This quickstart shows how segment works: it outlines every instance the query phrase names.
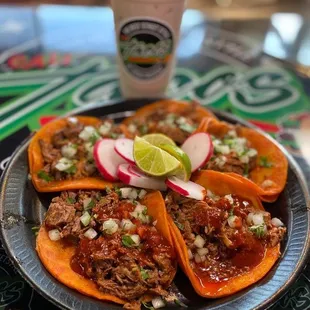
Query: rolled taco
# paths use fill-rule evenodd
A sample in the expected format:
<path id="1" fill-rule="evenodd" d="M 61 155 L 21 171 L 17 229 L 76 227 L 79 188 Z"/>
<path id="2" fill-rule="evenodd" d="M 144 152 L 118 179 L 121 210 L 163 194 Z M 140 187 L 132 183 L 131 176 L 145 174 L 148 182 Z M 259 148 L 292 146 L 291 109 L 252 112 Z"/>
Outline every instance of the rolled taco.
<path id="1" fill-rule="evenodd" d="M 112 186 L 112 183 L 104 180 L 100 175 L 94 163 L 93 154 L 93 147 L 96 141 L 100 138 L 116 138 L 123 134 L 122 129 L 109 119 L 103 120 L 94 117 L 79 116 L 60 119 L 58 119 L 49 123 L 40 129 L 34 136 L 31 141 L 28 149 L 29 167 L 32 181 L 36 189 L 40 192 L 50 192 L 74 189 L 104 189 L 108 186 Z"/>
<path id="2" fill-rule="evenodd" d="M 132 188 L 124 188 L 105 191 L 94 191 L 62 192 L 59 197 L 53 199 L 36 239 L 36 249 L 41 261 L 50 274 L 65 285 L 86 295 L 99 299 L 122 304 L 128 309 L 139 309 L 142 301 L 167 295 L 167 290 L 176 273 L 176 260 L 164 202 L 160 192 L 151 192 L 146 194 L 146 191 Z"/>
<path id="3" fill-rule="evenodd" d="M 288 166 L 287 159 L 280 149 L 271 141 L 253 129 L 240 126 L 234 126 L 227 123 L 218 121 L 213 119 L 208 119 L 204 126 L 200 127 L 199 130 L 207 132 L 211 134 L 214 148 L 214 152 L 213 156 L 202 169 L 213 170 L 227 173 L 254 188 L 262 200 L 269 202 L 275 201 L 284 188 L 286 183 Z"/>
<path id="4" fill-rule="evenodd" d="M 124 120 L 123 123 L 128 128 L 127 136 L 133 138 L 137 135 L 139 136 L 150 133 L 161 133 L 167 135 L 179 145 L 183 143 L 189 135 L 193 133 L 197 129 L 203 118 L 215 118 L 214 114 L 201 106 L 198 102 L 188 102 L 169 99 L 165 99 L 145 106 L 137 110 L 133 116 Z"/>
<path id="5" fill-rule="evenodd" d="M 233 294 L 253 284 L 265 276 L 276 262 L 280 255 L 280 243 L 286 231 L 283 223 L 277 218 L 272 219 L 270 213 L 266 212 L 253 188 L 226 174 L 214 171 L 202 171 L 195 182 L 206 188 L 208 196 L 203 202 L 183 197 L 174 192 L 169 192 L 165 199 L 172 234 L 175 247 L 181 267 L 190 280 L 196 292 L 203 297 L 216 298 Z"/>

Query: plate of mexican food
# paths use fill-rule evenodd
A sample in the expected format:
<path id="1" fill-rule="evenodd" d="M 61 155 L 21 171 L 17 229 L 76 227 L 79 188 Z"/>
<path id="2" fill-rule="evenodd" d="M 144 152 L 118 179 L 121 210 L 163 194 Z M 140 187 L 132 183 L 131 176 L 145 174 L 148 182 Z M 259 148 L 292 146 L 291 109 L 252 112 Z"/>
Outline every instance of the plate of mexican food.
<path id="1" fill-rule="evenodd" d="M 35 133 L 16 150 L 1 180 L 1 235 L 3 244 L 10 258 L 23 277 L 47 299 L 63 309 L 139 309 L 178 308 L 201 309 L 265 309 L 271 306 L 296 279 L 306 262 L 309 246 L 309 196 L 303 176 L 294 160 L 279 144 L 256 128 L 228 114 L 204 108 L 197 103 L 165 99 L 154 102 L 150 100 L 129 100 L 105 106 L 94 105 L 48 123 Z"/>

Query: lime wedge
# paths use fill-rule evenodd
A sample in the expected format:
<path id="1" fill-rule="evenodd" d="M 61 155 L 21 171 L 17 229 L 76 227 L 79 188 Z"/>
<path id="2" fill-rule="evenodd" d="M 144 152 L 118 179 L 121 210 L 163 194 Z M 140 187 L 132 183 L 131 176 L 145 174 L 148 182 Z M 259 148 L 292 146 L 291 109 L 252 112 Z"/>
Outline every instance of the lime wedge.
<path id="1" fill-rule="evenodd" d="M 153 133 L 155 134 L 148 134 L 143 136 L 142 138 L 148 142 L 153 145 L 158 146 L 161 144 L 163 144 L 176 145 L 174 141 L 170 138 L 167 136 L 163 134 L 157 133 Z"/>
<path id="2" fill-rule="evenodd" d="M 190 159 L 186 153 L 180 148 L 174 145 L 166 144 L 160 144 L 159 147 L 177 159 L 181 164 L 181 166 L 171 173 L 174 177 L 175 176 L 184 181 L 189 181 L 191 174 L 191 163 Z"/>
<path id="3" fill-rule="evenodd" d="M 143 171 L 148 174 L 154 176 L 165 176 L 167 175 L 181 166 L 181 163 L 174 157 L 165 151 L 153 145 L 147 141 L 140 137 L 136 137 L 134 141 L 133 153 L 136 165 Z"/>

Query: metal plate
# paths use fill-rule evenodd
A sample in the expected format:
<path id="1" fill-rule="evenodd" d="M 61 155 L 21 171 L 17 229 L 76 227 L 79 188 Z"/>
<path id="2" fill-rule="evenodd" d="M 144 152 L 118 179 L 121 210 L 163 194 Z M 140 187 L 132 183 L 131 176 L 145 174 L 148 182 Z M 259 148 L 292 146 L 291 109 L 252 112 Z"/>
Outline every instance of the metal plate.
<path id="1" fill-rule="evenodd" d="M 35 251 L 35 236 L 31 229 L 34 225 L 38 225 L 42 220 L 52 197 L 58 193 L 51 193 L 47 194 L 37 193 L 28 177 L 28 171 L 27 148 L 29 143 L 29 139 L 17 149 L 5 171 L 1 180 L 0 212 L 1 228 L 1 238 L 8 255 L 21 275 L 38 291 L 46 298 L 61 308 L 78 310 L 83 309 L 118 309 L 122 307 L 111 303 L 98 301 L 78 293 L 61 284 L 48 273 L 42 265 Z M 264 204 L 266 209 L 271 212 L 273 216 L 280 217 L 288 228 L 287 238 L 282 243 L 282 256 L 265 278 L 250 287 L 230 297 L 212 300 L 199 297 L 194 291 L 185 275 L 179 270 L 174 282 L 181 297 L 187 302 L 189 310 L 194 309 L 265 309 L 274 303 L 296 279 L 306 262 L 309 247 L 310 205 L 310 199 L 305 180 L 298 166 L 294 160 L 283 148 L 279 146 L 288 157 L 289 165 L 288 177 L 286 186 L 276 202 L 271 204 Z M 150 100 L 128 100 L 107 106 L 94 105 L 74 112 L 80 114 L 105 117 L 109 116 L 117 120 L 129 115 L 138 108 L 150 102 Z M 228 114 L 222 112 L 214 111 L 219 118 L 230 123 L 240 123 L 246 126 L 254 127 L 243 121 L 239 120 Z"/>

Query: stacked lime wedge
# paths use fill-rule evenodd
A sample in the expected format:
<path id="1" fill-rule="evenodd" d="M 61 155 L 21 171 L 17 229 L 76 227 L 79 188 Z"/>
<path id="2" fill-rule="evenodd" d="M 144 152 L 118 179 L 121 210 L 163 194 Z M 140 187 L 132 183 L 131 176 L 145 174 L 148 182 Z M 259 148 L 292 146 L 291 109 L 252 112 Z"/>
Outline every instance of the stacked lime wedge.
<path id="1" fill-rule="evenodd" d="M 162 134 L 149 134 L 142 137 L 136 137 L 134 141 L 134 147 L 133 151 L 136 164 L 140 169 L 149 175 L 158 177 L 174 175 L 185 181 L 189 180 L 191 173 L 191 164 L 187 154 L 183 152 L 180 148 L 176 146 L 173 140 Z"/>

